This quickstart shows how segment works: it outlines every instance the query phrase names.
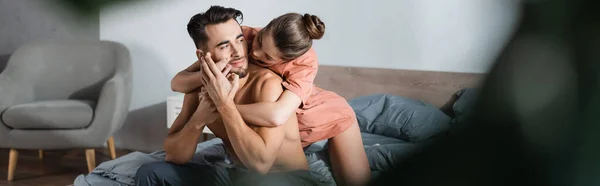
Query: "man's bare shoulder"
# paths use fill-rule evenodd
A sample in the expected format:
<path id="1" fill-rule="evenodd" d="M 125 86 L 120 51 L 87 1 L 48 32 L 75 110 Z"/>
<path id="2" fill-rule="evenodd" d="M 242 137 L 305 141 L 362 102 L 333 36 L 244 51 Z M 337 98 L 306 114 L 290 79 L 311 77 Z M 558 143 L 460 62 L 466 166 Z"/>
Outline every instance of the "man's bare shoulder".
<path id="1" fill-rule="evenodd" d="M 264 68 L 264 69 L 257 70 L 257 74 L 259 74 L 259 78 L 261 78 L 261 80 L 266 81 L 273 82 L 277 83 L 278 80 L 280 84 L 283 80 L 282 77 L 281 77 L 271 70 L 269 69 Z"/>
<path id="2" fill-rule="evenodd" d="M 268 69 L 261 69 L 254 71 L 255 83 L 258 89 L 257 90 L 258 96 L 256 101 L 270 101 L 275 102 L 283 92 L 283 88 L 282 85 L 283 79 L 278 75 L 272 71 Z"/>
<path id="3" fill-rule="evenodd" d="M 253 80 L 257 85 L 272 84 L 281 84 L 283 81 L 282 77 L 281 77 L 277 74 L 271 70 L 266 68 L 254 66 L 252 66 L 249 72 L 252 74 Z"/>

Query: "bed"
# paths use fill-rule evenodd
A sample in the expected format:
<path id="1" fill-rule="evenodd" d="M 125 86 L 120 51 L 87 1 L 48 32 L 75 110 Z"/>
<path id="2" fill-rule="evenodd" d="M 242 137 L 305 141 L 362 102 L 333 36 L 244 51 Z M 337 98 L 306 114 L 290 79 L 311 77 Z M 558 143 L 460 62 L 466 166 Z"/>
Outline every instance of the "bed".
<path id="1" fill-rule="evenodd" d="M 367 153 L 372 174 L 374 178 L 383 173 L 392 169 L 408 157 L 418 152 L 422 148 L 444 134 L 460 121 L 461 116 L 468 111 L 470 103 L 476 95 L 476 88 L 484 74 L 422 71 L 386 69 L 332 66 L 321 65 L 315 82 L 318 86 L 335 92 L 347 99 L 357 115 L 365 148 Z M 132 185 L 135 172 L 142 164 L 151 162 L 164 160 L 164 150 L 151 153 L 134 152 L 113 160 L 101 164 L 89 174 L 78 176 L 74 182 L 74 186 L 103 185 Z M 312 174 L 325 185 L 335 185 L 326 153 L 327 144 L 325 140 L 311 145 L 305 152 Z M 220 139 L 213 139 L 198 144 L 198 149 L 193 161 L 220 161 L 223 151 Z"/>

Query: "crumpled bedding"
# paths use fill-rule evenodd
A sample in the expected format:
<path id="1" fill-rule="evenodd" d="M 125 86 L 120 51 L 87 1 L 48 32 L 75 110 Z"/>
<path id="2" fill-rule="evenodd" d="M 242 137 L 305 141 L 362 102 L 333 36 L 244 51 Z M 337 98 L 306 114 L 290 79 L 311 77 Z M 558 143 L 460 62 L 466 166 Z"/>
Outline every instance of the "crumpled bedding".
<path id="1" fill-rule="evenodd" d="M 75 179 L 74 184 L 75 186 L 106 185 L 125 186 L 123 185 L 134 185 L 134 177 L 139 167 L 144 164 L 160 161 L 164 161 L 165 157 L 165 151 L 158 151 L 151 153 L 144 153 L 136 151 L 113 160 L 104 162 L 99 165 L 88 175 L 80 175 Z M 221 151 L 214 145 L 223 144 L 220 139 L 217 138 L 198 144 L 195 154 L 192 160 L 194 162 L 203 162 L 210 158 L 220 159 L 224 158 Z"/>
<path id="2" fill-rule="evenodd" d="M 438 136 L 445 134 L 450 127 L 452 119 L 437 108 L 423 102 L 397 96 L 382 94 L 375 94 L 361 97 L 348 101 L 356 113 L 373 178 L 377 179 L 379 174 L 393 169 L 404 160 L 418 152 L 423 147 L 427 145 Z M 90 174 L 78 176 L 74 182 L 74 186 L 86 186 L 105 185 L 126 186 L 133 185 L 136 171 L 142 164 L 158 161 L 164 161 L 165 154 L 163 150 L 151 153 L 134 152 L 110 161 L 104 162 L 94 169 Z M 327 140 L 323 140 L 310 146 L 305 152 L 309 164 L 310 170 L 314 177 L 325 185 L 335 185 L 329 163 L 327 152 Z M 212 162 L 225 161 L 226 157 L 221 140 L 217 138 L 198 144 L 194 158 L 191 162 Z M 466 95 L 459 99 L 472 99 Z M 458 105 L 464 102 L 457 101 Z"/>
<path id="3" fill-rule="evenodd" d="M 354 110 L 356 114 L 359 125 L 362 132 L 370 133 L 398 139 L 408 142 L 418 142 L 427 140 L 445 131 L 449 128 L 449 122 L 451 118 L 437 108 L 424 102 L 398 96 L 383 94 L 377 94 L 359 97 L 348 102 Z"/>
<path id="4" fill-rule="evenodd" d="M 135 182 L 134 178 L 138 168 L 145 164 L 165 160 L 165 151 L 157 151 L 152 153 L 133 152 L 113 160 L 101 163 L 89 174 L 85 175 L 81 174 L 74 181 L 74 186 L 94 186 L 98 185 L 123 186 L 132 186 Z M 216 138 L 198 144 L 195 154 L 191 162 L 212 164 L 216 166 L 223 165 L 219 163 L 227 163 L 227 158 L 226 151 L 221 139 Z M 306 155 L 313 176 L 324 185 L 335 185 L 328 164 L 323 156 L 326 156 L 326 153 L 321 152 L 311 153 Z"/>

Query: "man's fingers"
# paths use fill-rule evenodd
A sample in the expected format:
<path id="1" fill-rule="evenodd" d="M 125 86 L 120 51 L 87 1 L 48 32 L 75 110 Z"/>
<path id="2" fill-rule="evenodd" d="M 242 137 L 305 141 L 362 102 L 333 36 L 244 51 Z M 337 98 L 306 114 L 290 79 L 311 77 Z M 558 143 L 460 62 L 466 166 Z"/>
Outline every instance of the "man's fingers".
<path id="1" fill-rule="evenodd" d="M 227 58 L 224 59 L 220 61 L 215 63 L 218 69 L 219 70 L 221 71 L 228 66 L 229 59 Z"/>
<path id="2" fill-rule="evenodd" d="M 201 100 L 201 102 L 208 102 L 208 104 L 212 104 L 212 100 L 210 98 L 209 94 L 206 92 L 201 92 L 203 93 L 199 93 L 199 97 L 203 98 Z"/>
<path id="3" fill-rule="evenodd" d="M 203 74 L 203 82 L 204 80 L 203 84 L 207 87 L 205 91 L 206 92 L 208 92 L 210 88 L 208 87 L 212 87 L 211 81 L 212 82 L 206 74 Z"/>
<path id="4" fill-rule="evenodd" d="M 212 61 L 211 55 L 208 51 L 205 58 L 205 59 L 207 63 L 208 66 L 212 72 L 215 77 L 218 76 L 219 73 L 221 73 L 221 70 L 218 68 L 217 67 L 213 60 Z"/>
<path id="5" fill-rule="evenodd" d="M 196 54 L 198 59 L 200 59 L 204 56 L 204 52 L 203 51 L 198 49 L 197 51 L 196 49 Z"/>
<path id="6" fill-rule="evenodd" d="M 204 56 L 205 60 L 211 60 L 212 62 L 212 57 L 211 59 L 212 55 L 210 52 L 206 52 L 206 54 Z"/>
<path id="7" fill-rule="evenodd" d="M 204 76 L 205 74 L 205 78 L 210 78 L 205 80 L 214 80 L 215 78 L 215 77 L 212 72 L 213 71 L 208 69 L 210 69 L 208 64 L 206 64 L 211 62 L 206 61 L 201 64 L 202 65 L 202 69 L 206 69 L 204 70 L 203 71 Z M 214 63 L 213 64 L 214 66 Z"/>
<path id="8" fill-rule="evenodd" d="M 226 68 L 227 65 L 228 64 L 223 61 L 218 61 L 220 62 L 215 63 L 218 70 L 224 70 L 222 69 Z"/>
<path id="9" fill-rule="evenodd" d="M 227 57 L 225 58 L 224 58 L 220 61 L 215 64 L 219 64 L 221 66 L 217 66 L 218 68 L 218 70 L 222 71 L 225 67 L 229 66 L 228 64 L 230 60 L 231 59 Z"/>
<path id="10" fill-rule="evenodd" d="M 206 73 L 203 72 L 200 74 L 202 83 L 204 86 L 208 86 L 207 81 L 208 81 L 208 77 L 207 77 Z"/>
<path id="11" fill-rule="evenodd" d="M 233 74 L 233 82 L 234 84 L 238 84 L 239 86 L 239 75 L 237 74 Z"/>
<path id="12" fill-rule="evenodd" d="M 205 76 L 203 73 L 199 76 L 201 76 L 201 81 L 203 86 L 207 86 L 207 83 L 205 79 L 207 79 L 203 76 Z"/>
<path id="13" fill-rule="evenodd" d="M 230 65 L 226 65 L 226 66 L 222 73 L 225 75 L 229 74 L 230 71 L 232 67 Z"/>
<path id="14" fill-rule="evenodd" d="M 232 88 L 231 91 L 237 92 L 237 90 L 239 86 L 239 75 L 237 74 L 233 74 Z"/>
<path id="15" fill-rule="evenodd" d="M 207 74 L 206 73 L 202 73 L 202 82 L 205 87 L 206 87 L 204 91 L 206 92 L 208 91 L 208 87 L 210 87 L 210 83 L 211 81 Z"/>

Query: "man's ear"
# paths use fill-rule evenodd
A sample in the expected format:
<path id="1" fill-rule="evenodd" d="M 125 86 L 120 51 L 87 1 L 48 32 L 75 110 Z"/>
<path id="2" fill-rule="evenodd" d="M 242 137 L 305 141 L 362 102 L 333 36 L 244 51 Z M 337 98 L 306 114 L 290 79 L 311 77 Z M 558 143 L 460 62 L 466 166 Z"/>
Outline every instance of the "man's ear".
<path id="1" fill-rule="evenodd" d="M 204 53 L 201 49 L 197 49 L 196 52 L 196 54 L 199 61 L 203 56 L 204 58 Z"/>

